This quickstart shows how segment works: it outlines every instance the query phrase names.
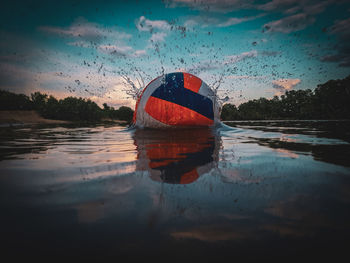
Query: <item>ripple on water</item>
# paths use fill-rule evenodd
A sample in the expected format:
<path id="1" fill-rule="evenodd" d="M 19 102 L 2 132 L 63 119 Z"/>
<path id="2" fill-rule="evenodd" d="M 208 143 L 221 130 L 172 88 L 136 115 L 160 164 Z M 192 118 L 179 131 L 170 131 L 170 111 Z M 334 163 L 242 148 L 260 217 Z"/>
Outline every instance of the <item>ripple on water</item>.
<path id="1" fill-rule="evenodd" d="M 83 247 L 86 255 L 116 255 L 122 251 L 128 254 L 148 255 L 156 245 L 166 253 L 176 248 L 180 256 L 185 256 L 184 248 L 189 249 L 200 258 L 205 259 L 213 253 L 242 255 L 253 247 L 259 247 L 268 254 L 287 255 L 291 244 L 295 251 L 337 249 L 350 237 L 350 215 L 348 207 L 350 200 L 349 142 L 346 129 L 338 130 L 333 127 L 343 127 L 348 124 L 330 125 L 316 123 L 275 122 L 239 123 L 239 127 L 217 129 L 153 130 L 136 130 L 113 126 L 95 126 L 87 127 L 51 126 L 2 128 L 0 135 L 0 202 L 4 223 L 0 225 L 3 236 L 9 241 L 6 249 L 21 249 L 30 253 L 32 245 L 54 253 L 58 241 L 62 250 L 78 255 Z"/>

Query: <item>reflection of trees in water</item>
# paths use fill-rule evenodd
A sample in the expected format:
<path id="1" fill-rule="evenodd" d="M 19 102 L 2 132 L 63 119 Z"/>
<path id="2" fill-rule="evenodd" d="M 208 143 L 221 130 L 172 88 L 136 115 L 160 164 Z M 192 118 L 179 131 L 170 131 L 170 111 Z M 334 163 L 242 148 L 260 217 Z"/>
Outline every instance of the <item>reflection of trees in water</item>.
<path id="1" fill-rule="evenodd" d="M 0 136 L 0 160 L 11 159 L 17 159 L 21 158 L 19 155 L 31 153 L 39 153 L 47 150 L 56 141 L 52 139 L 47 140 L 45 134 L 41 134 L 40 131 L 34 128 L 24 128 L 20 129 L 8 128 L 2 128 Z"/>
<path id="2" fill-rule="evenodd" d="M 290 157 L 295 158 L 300 154 L 311 155 L 317 160 L 334 164 L 345 166 L 349 166 L 350 144 L 350 136 L 349 132 L 350 128 L 350 121 L 333 121 L 329 120 L 325 121 L 320 120 L 316 121 L 311 120 L 305 121 L 287 121 L 272 120 L 268 121 L 235 121 L 226 124 L 251 130 L 261 131 L 261 134 L 253 134 L 249 136 L 251 143 L 256 143 L 276 150 L 282 152 Z M 273 133 L 279 133 L 277 138 L 268 138 Z"/>
<path id="3" fill-rule="evenodd" d="M 219 143 L 220 139 L 218 134 L 214 130 L 206 128 L 199 128 L 195 129 L 158 130 L 145 129 L 143 130 L 136 130 L 133 137 L 138 153 L 137 170 L 149 171 L 152 179 L 158 181 L 169 183 L 186 184 L 191 183 L 198 179 L 203 174 L 209 172 L 212 168 L 217 167 Z"/>
<path id="4" fill-rule="evenodd" d="M 257 143 L 260 145 L 267 146 L 274 149 L 279 149 L 286 150 L 292 153 L 305 154 L 311 154 L 315 160 L 319 160 L 325 162 L 345 166 L 350 166 L 349 160 L 350 152 L 350 148 L 348 144 L 318 144 L 295 142 L 282 141 L 279 139 L 257 138 Z"/>
<path id="5" fill-rule="evenodd" d="M 87 127 L 82 127 L 72 124 L 68 124 L 63 126 L 49 125 L 38 125 L 27 127 L 8 127 L 0 129 L 0 160 L 13 159 L 22 159 L 21 155 L 28 154 L 38 154 L 46 151 L 51 148 L 55 147 L 56 144 L 64 142 L 78 142 L 87 140 L 85 135 L 100 132 L 97 130 L 93 132 L 90 128 L 95 126 Z"/>
<path id="6" fill-rule="evenodd" d="M 325 120 L 267 120 L 265 121 L 235 121 L 226 123 L 230 126 L 253 129 L 262 131 L 267 132 L 280 132 L 284 134 L 298 134 L 309 135 L 314 136 L 318 138 L 340 139 L 350 143 L 350 121 L 346 120 L 339 121 Z"/>

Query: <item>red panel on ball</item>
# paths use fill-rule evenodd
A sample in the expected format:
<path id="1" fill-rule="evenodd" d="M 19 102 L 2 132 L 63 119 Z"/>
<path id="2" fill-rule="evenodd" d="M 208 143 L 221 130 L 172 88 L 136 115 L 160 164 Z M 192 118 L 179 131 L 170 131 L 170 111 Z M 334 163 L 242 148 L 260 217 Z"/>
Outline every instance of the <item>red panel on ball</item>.
<path id="1" fill-rule="evenodd" d="M 195 76 L 191 74 L 187 73 L 183 73 L 184 81 L 184 88 L 188 89 L 194 92 L 198 93 L 199 90 L 201 86 L 202 82 L 202 80 Z"/>

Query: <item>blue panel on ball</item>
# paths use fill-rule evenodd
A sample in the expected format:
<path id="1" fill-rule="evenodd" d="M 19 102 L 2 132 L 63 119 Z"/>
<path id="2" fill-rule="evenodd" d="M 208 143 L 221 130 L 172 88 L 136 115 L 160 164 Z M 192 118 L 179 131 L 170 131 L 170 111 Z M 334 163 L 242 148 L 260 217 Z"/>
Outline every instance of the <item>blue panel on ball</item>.
<path id="1" fill-rule="evenodd" d="M 214 119 L 213 104 L 212 100 L 204 96 L 185 88 L 184 87 L 184 80 L 183 73 L 177 73 L 165 74 L 165 82 L 153 92 L 151 96 L 171 102 L 182 106 L 190 109 L 212 120 Z"/>

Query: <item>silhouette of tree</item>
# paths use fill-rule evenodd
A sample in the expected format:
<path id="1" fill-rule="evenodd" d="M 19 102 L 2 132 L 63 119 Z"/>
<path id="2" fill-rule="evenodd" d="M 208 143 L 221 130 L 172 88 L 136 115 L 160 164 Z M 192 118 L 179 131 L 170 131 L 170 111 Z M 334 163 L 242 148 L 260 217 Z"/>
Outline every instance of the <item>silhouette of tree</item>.
<path id="1" fill-rule="evenodd" d="M 313 91 L 309 89 L 305 90 L 294 90 L 288 91 L 283 95 L 281 97 L 275 96 L 271 99 L 262 98 L 249 101 L 241 104 L 238 108 L 234 105 L 230 104 L 225 104 L 222 109 L 221 116 L 221 120 L 250 120 L 273 119 L 349 119 L 350 113 L 350 75 L 344 79 L 340 80 L 331 80 L 323 84 L 318 85 L 316 89 Z"/>
<path id="2" fill-rule="evenodd" d="M 349 119 L 350 113 L 350 75 L 344 79 L 336 80 L 330 80 L 323 84 L 318 85 L 314 91 L 309 89 L 305 90 L 292 90 L 279 97 L 275 96 L 271 99 L 262 98 L 251 100 L 241 104 L 238 108 L 232 104 L 225 104 L 222 109 L 221 116 L 221 120 L 249 120 L 272 119 Z M 16 94 L 8 91 L 0 90 L 0 110 L 35 110 L 44 117 L 53 119 L 77 121 L 99 121 L 103 118 L 117 119 L 131 122 L 133 115 L 133 109 L 123 106 L 118 109 L 115 109 L 104 102 L 102 110 L 95 102 L 88 99 L 69 97 L 58 100 L 54 97 L 43 93 L 37 92 L 32 93 L 30 98 L 23 94 Z"/>
<path id="3" fill-rule="evenodd" d="M 12 93 L 8 91 L 2 90 L 0 90 L 0 110 L 32 110 L 33 108 L 33 104 L 29 97 L 23 94 L 18 94 Z"/>
<path id="4" fill-rule="evenodd" d="M 51 119 L 77 121 L 99 121 L 103 118 L 117 119 L 131 122 L 133 114 L 133 110 L 131 108 L 123 106 L 116 110 L 104 103 L 102 109 L 94 102 L 88 99 L 69 97 L 58 100 L 53 96 L 49 96 L 46 94 L 39 92 L 35 92 L 31 94 L 30 98 L 23 94 L 16 94 L 6 91 L 0 90 L 0 110 L 35 110 L 43 117 Z"/>

